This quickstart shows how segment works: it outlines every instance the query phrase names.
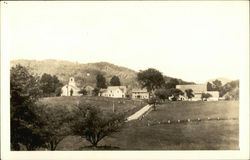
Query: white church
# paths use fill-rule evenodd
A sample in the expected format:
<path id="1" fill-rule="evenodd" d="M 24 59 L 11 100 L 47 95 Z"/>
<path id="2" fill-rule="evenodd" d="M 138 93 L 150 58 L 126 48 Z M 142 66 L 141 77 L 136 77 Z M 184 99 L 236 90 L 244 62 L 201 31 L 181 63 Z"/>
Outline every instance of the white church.
<path id="1" fill-rule="evenodd" d="M 69 81 L 70 82 L 62 87 L 62 91 L 61 96 L 81 96 L 81 94 L 79 94 L 80 89 L 76 86 L 75 81 L 73 77 L 70 77 Z"/>

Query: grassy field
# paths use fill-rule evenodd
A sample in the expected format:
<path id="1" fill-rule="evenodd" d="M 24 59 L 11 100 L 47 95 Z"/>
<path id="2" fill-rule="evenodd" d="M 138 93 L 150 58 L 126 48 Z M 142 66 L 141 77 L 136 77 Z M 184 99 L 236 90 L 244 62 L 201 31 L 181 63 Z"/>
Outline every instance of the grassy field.
<path id="1" fill-rule="evenodd" d="M 113 134 L 112 136 L 104 138 L 99 145 L 102 146 L 111 146 L 115 149 L 126 150 L 235 150 L 239 149 L 238 143 L 239 139 L 239 123 L 238 119 L 239 115 L 239 102 L 237 101 L 202 102 L 168 102 L 157 107 L 157 111 L 152 111 L 141 120 L 132 121 L 125 124 L 121 131 Z M 85 139 L 75 136 L 67 136 L 58 146 L 57 150 L 87 150 L 90 144 Z M 179 119 L 182 120 L 190 119 L 190 122 L 180 123 L 161 123 L 168 120 L 175 121 Z M 202 121 L 195 121 L 192 119 L 197 119 L 198 117 Z M 215 119 L 219 116 L 220 120 Z M 208 117 L 212 118 L 209 120 L 206 118 Z"/>
<path id="2" fill-rule="evenodd" d="M 126 99 L 113 98 L 103 97 L 98 97 L 80 96 L 77 96 L 73 97 L 54 97 L 44 98 L 40 99 L 40 102 L 49 106 L 54 107 L 67 106 L 69 109 L 75 107 L 80 101 L 85 103 L 89 103 L 98 106 L 104 112 L 113 112 L 113 106 L 114 104 L 115 111 L 118 112 L 124 113 L 131 114 L 137 111 L 147 104 L 146 103 L 142 101 L 137 101 Z"/>

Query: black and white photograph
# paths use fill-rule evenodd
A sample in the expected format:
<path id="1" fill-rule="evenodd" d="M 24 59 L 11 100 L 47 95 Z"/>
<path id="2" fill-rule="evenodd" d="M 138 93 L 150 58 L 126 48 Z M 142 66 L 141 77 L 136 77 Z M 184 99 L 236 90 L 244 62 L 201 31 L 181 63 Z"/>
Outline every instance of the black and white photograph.
<path id="1" fill-rule="evenodd" d="M 230 159 L 249 159 L 249 153 L 249 1 L 102 1 L 1 1 L 1 8 L 1 156 L 3 160 L 22 159 L 122 159 L 191 159 L 205 158 Z"/>

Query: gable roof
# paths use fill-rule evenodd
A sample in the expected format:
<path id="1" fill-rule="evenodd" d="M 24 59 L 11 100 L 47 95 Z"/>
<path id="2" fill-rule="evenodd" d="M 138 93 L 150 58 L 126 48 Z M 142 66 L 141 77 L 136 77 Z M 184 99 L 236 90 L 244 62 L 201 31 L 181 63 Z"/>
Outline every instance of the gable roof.
<path id="1" fill-rule="evenodd" d="M 88 85 L 84 87 L 86 90 L 93 90 L 95 89 L 91 86 Z"/>
<path id="2" fill-rule="evenodd" d="M 110 86 L 106 89 L 109 90 L 113 90 L 120 89 L 122 92 L 126 92 L 126 86 Z"/>
<path id="3" fill-rule="evenodd" d="M 99 92 L 102 93 L 108 92 L 107 91 L 107 89 L 101 88 Z"/>
<path id="4" fill-rule="evenodd" d="M 72 85 L 65 84 L 67 85 L 62 86 L 65 87 L 71 86 L 70 87 L 75 89 L 76 90 L 81 90 L 77 87 Z"/>
<path id="5" fill-rule="evenodd" d="M 132 89 L 132 93 L 135 92 L 144 93 L 148 93 L 147 89 L 145 88 L 141 89 L 135 88 L 137 89 Z"/>
<path id="6" fill-rule="evenodd" d="M 194 93 L 202 93 L 207 91 L 207 85 L 205 84 L 197 84 L 195 85 L 176 85 L 176 89 L 179 89 L 183 91 L 184 92 L 186 91 L 184 90 L 191 89 L 192 89 Z"/>

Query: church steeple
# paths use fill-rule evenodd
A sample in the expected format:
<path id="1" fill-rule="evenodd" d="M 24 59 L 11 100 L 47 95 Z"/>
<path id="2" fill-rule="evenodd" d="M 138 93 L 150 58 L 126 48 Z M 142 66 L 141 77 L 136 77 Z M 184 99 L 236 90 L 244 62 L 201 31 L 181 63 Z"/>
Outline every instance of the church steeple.
<path id="1" fill-rule="evenodd" d="M 69 85 L 74 86 L 76 86 L 74 79 L 74 77 L 70 77 L 69 81 Z"/>

